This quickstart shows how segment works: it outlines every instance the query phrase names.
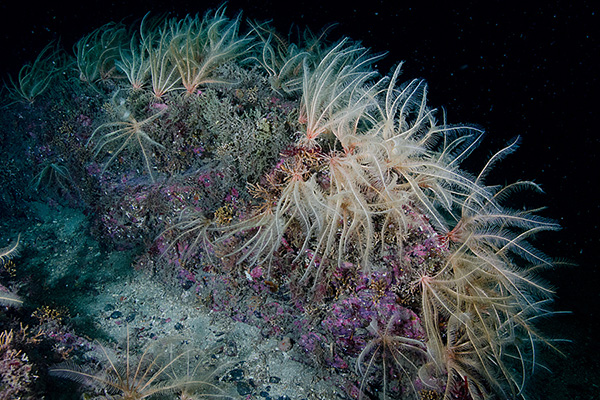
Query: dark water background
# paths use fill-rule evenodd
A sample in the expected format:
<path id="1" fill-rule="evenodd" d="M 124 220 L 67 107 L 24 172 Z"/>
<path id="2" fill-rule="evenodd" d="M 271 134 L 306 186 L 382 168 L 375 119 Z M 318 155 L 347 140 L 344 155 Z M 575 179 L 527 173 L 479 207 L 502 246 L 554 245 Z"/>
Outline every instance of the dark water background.
<path id="1" fill-rule="evenodd" d="M 546 277 L 557 289 L 556 309 L 574 311 L 554 324 L 558 336 L 568 336 L 573 340 L 563 372 L 574 376 L 564 383 L 574 398 L 594 398 L 600 390 L 577 371 L 588 373 L 599 364 L 592 354 L 599 354 L 600 280 L 597 251 L 600 247 L 598 184 L 600 180 L 598 157 L 600 150 L 597 119 L 599 32 L 598 7 L 583 1 L 551 1 L 539 6 L 532 3 L 478 2 L 438 6 L 428 2 L 411 3 L 399 1 L 345 1 L 340 5 L 322 1 L 239 1 L 228 2 L 228 16 L 242 9 L 245 17 L 257 20 L 272 20 L 275 27 L 285 33 L 290 26 L 309 27 L 315 32 L 331 22 L 339 23 L 330 35 L 331 40 L 347 35 L 378 52 L 390 52 L 378 66 L 384 74 L 399 60 L 405 61 L 404 78 L 424 77 L 429 83 L 430 105 L 445 107 L 450 122 L 474 123 L 486 128 L 488 135 L 483 145 L 465 165 L 476 171 L 486 157 L 516 135 L 522 136 L 522 147 L 498 168 L 488 182 L 505 183 L 520 179 L 533 179 L 547 192 L 538 202 L 549 207 L 543 214 L 560 221 L 564 228 L 561 232 L 544 235 L 537 244 L 551 256 L 577 264 L 548 273 Z M 200 13 L 220 5 L 217 1 L 106 2 L 88 1 L 71 4 L 0 2 L 0 78 L 6 80 L 9 74 L 16 75 L 22 64 L 33 59 L 50 40 L 60 39 L 64 48 L 69 49 L 79 38 L 108 21 L 132 22 L 146 13 L 174 12 L 180 15 Z"/>

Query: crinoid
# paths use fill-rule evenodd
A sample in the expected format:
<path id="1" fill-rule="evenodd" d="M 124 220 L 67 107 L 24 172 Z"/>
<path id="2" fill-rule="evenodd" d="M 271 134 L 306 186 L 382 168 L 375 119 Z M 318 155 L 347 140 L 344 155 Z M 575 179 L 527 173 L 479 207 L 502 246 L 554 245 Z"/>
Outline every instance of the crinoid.
<path id="1" fill-rule="evenodd" d="M 524 387 L 536 364 L 537 346 L 542 343 L 552 346 L 534 327 L 535 319 L 553 314 L 545 308 L 550 299 L 538 300 L 541 284 L 533 286 L 524 283 L 530 279 L 510 265 L 502 266 L 504 273 L 514 278 L 509 282 L 488 267 L 488 261 L 469 253 L 463 244 L 451 254 L 445 267 L 432 276 L 424 274 L 417 280 L 421 293 L 421 315 L 427 335 L 427 349 L 435 368 L 429 367 L 430 372 L 436 370 L 435 375 L 444 382 L 437 387 L 445 389 L 445 399 L 451 399 L 455 390 L 466 390 L 473 399 L 486 399 L 495 396 L 502 398 L 515 398 L 524 397 Z M 548 293 L 541 291 L 542 296 L 548 297 Z"/>
<path id="2" fill-rule="evenodd" d="M 332 193 L 328 193 L 321 180 L 320 172 L 326 167 L 325 162 L 340 158 L 331 157 L 321 150 L 320 140 L 331 140 L 339 129 L 352 129 L 372 102 L 372 98 L 364 94 L 368 89 L 362 87 L 376 74 L 368 67 L 381 56 L 369 55 L 366 49 L 344 39 L 329 49 L 315 65 L 304 60 L 303 89 L 300 111 L 300 120 L 305 126 L 305 131 L 299 141 L 273 174 L 279 181 L 270 187 L 271 194 L 257 213 L 247 220 L 232 225 L 225 238 L 246 230 L 254 230 L 241 248 L 244 252 L 240 261 L 247 260 L 253 263 L 270 260 L 289 228 L 299 226 L 302 231 L 303 239 L 297 256 L 304 257 L 307 252 L 314 254 L 304 274 L 303 279 L 320 274 L 330 256 L 329 252 L 336 252 L 335 260 L 341 258 L 341 250 L 348 245 L 350 238 L 364 237 L 360 244 L 361 250 L 370 245 L 373 231 L 367 209 L 364 191 L 361 187 L 369 178 L 357 174 L 362 168 L 360 160 L 350 155 L 339 163 L 349 164 L 348 168 L 339 170 L 337 184 L 330 185 Z M 340 207 L 356 215 L 355 219 L 341 212 Z M 345 230 L 346 234 L 338 240 L 338 228 Z M 360 227 L 369 227 L 365 235 L 359 235 Z M 332 154 L 337 154 L 339 144 L 333 144 Z M 350 204 L 345 200 L 344 196 L 350 197 Z M 353 177 L 344 176 L 348 171 Z M 348 229 L 343 227 L 344 222 L 348 224 Z"/>
<path id="3" fill-rule="evenodd" d="M 14 257 L 19 254 L 20 241 L 21 235 L 19 234 L 15 242 L 5 247 L 0 249 L 0 267 L 2 267 Z M 10 291 L 0 290 L 0 304 L 4 305 L 13 306 L 20 306 L 24 303 L 19 296 L 15 293 Z M 0 287 L 4 288 L 1 284 Z"/>
<path id="4" fill-rule="evenodd" d="M 173 225 L 159 236 L 169 238 L 170 243 L 163 253 L 164 256 L 178 243 L 184 240 L 187 240 L 185 248 L 179 255 L 182 262 L 187 261 L 200 252 L 204 259 L 211 261 L 213 252 L 212 247 L 212 235 L 216 229 L 213 219 L 207 217 L 203 211 L 190 209 L 187 208 L 182 210 L 179 216 L 178 222 Z"/>
<path id="5" fill-rule="evenodd" d="M 48 191 L 62 192 L 65 193 L 69 192 L 73 185 L 72 177 L 67 167 L 62 162 L 58 161 L 56 162 L 49 162 L 35 175 L 31 182 L 32 187 L 37 191 L 44 189 Z"/>
<path id="6" fill-rule="evenodd" d="M 233 224 L 230 232 L 252 231 L 239 251 L 244 253 L 240 261 L 260 262 L 269 261 L 289 229 L 300 229 L 302 237 L 295 262 L 308 257 L 300 280 L 327 280 L 327 270 L 350 260 L 367 272 L 372 264 L 375 245 L 393 242 L 401 243 L 410 219 L 406 216 L 410 210 L 420 214 L 424 213 L 442 233 L 450 230 L 445 215 L 453 216 L 468 197 L 481 202 L 489 201 L 492 195 L 488 189 L 458 167 L 478 143 L 481 133 L 479 129 L 436 123 L 433 111 L 426 106 L 425 83 L 414 81 L 400 87 L 396 86 L 400 65 L 391 76 L 372 83 L 376 73 L 368 67 L 380 57 L 368 54 L 366 49 L 342 40 L 327 51 L 313 68 L 306 60 L 304 64 L 303 89 L 299 117 L 304 127 L 294 148 L 286 153 L 272 175 L 279 177 L 260 212 L 243 221 Z"/>
<path id="7" fill-rule="evenodd" d="M 242 55 L 247 51 L 251 41 L 249 37 L 238 37 L 240 17 L 231 20 L 225 17 L 225 7 L 221 7 L 213 13 L 209 12 L 202 18 L 189 16 L 179 21 L 171 20 L 168 25 L 172 34 L 169 49 L 172 61 L 180 73 L 181 83 L 188 94 L 193 94 L 200 85 L 219 83 L 223 84 L 228 82 L 213 75 L 214 69 L 226 62 Z"/>
<path id="8" fill-rule="evenodd" d="M 374 73 L 368 67 L 379 57 L 368 55 L 362 47 L 341 41 L 330 49 L 312 70 L 306 62 L 300 114 L 305 130 L 292 150 L 286 154 L 274 173 L 284 177 L 274 186 L 275 198 L 265 210 L 270 211 L 234 225 L 251 230 L 253 221 L 261 224 L 242 247 L 247 251 L 242 259 L 253 262 L 269 260 L 289 228 L 300 226 L 303 237 L 296 261 L 308 256 L 302 281 L 326 279 L 326 270 L 341 264 L 344 260 L 354 262 L 366 272 L 371 268 L 376 244 L 384 245 L 392 240 L 401 243 L 407 227 L 409 210 L 426 215 L 442 233 L 450 230 L 446 215 L 452 217 L 468 197 L 481 202 L 489 201 L 492 196 L 489 189 L 457 167 L 478 144 L 481 133 L 479 129 L 435 123 L 434 112 L 426 106 L 425 84 L 417 80 L 397 88 L 396 81 L 401 67 L 396 68 L 392 76 L 371 84 Z"/>
<path id="9" fill-rule="evenodd" d="M 501 316 L 485 315 L 484 312 L 490 312 L 494 307 L 485 310 L 484 306 L 461 313 L 454 313 L 447 318 L 443 332 L 444 336 L 430 337 L 427 346 L 431 361 L 420 368 L 419 374 L 422 381 L 444 392 L 444 400 L 454 399 L 463 396 L 477 400 L 497 398 L 526 399 L 526 384 L 537 368 L 542 367 L 537 358 L 538 346 L 543 344 L 557 350 L 550 341 L 542 336 L 534 327 L 536 320 L 555 314 L 546 308 L 548 301 L 540 301 L 533 306 L 511 311 Z M 436 348 L 435 340 L 442 345 Z M 499 309 L 497 301 L 495 310 Z M 498 321 L 503 321 L 497 326 Z"/>
<path id="10" fill-rule="evenodd" d="M 259 38 L 258 54 L 250 57 L 261 65 L 263 69 L 267 72 L 272 89 L 279 93 L 293 94 L 302 88 L 304 67 L 304 59 L 320 59 L 319 53 L 326 47 L 325 38 L 335 24 L 328 25 L 317 35 L 306 29 L 299 39 L 299 43 L 291 43 L 266 23 L 251 23 L 253 33 Z"/>
<path id="11" fill-rule="evenodd" d="M 151 181 L 154 182 L 154 177 L 152 173 L 152 166 L 150 160 L 151 150 L 149 149 L 153 146 L 160 148 L 164 148 L 164 146 L 157 142 L 145 131 L 146 127 L 162 115 L 164 111 L 156 113 L 140 121 L 133 117 L 129 111 L 122 112 L 123 121 L 110 122 L 103 124 L 96 128 L 88 140 L 87 145 L 95 141 L 94 153 L 97 157 L 102 150 L 108 147 L 115 148 L 106 162 L 102 170 L 103 174 L 113 161 L 126 149 L 137 150 L 142 154 L 143 161 L 148 172 Z"/>
<path id="12" fill-rule="evenodd" d="M 30 104 L 34 103 L 35 99 L 47 90 L 53 80 L 61 70 L 62 66 L 59 66 L 58 61 L 61 51 L 59 48 L 58 43 L 52 42 L 45 47 L 41 51 L 33 63 L 24 65 L 19 72 L 17 81 L 11 80 L 12 87 L 9 90 L 12 97 L 17 101 L 23 101 Z"/>
<path id="13" fill-rule="evenodd" d="M 223 363 L 216 365 L 214 355 L 205 349 L 203 350 L 188 350 L 184 352 L 178 363 L 171 366 L 167 372 L 170 380 L 174 382 L 185 382 L 185 384 L 181 389 L 177 390 L 177 399 L 182 400 L 217 399 L 233 400 L 237 398 L 229 394 L 232 391 L 219 384 L 228 369 L 232 367 L 236 363 Z M 173 351 L 169 349 L 170 354 L 181 354 Z M 203 352 L 204 357 L 200 356 Z M 173 359 L 173 355 L 169 356 Z"/>
<path id="14" fill-rule="evenodd" d="M 264 203 L 248 218 L 234 223 L 221 229 L 222 233 L 217 239 L 216 244 L 220 245 L 235 239 L 238 235 L 243 237 L 243 245 L 237 247 L 234 251 L 224 254 L 227 257 L 241 254 L 238 260 L 238 264 L 247 261 L 252 264 L 264 264 L 268 265 L 270 270 L 272 260 L 281 243 L 285 231 L 287 218 L 282 218 L 282 214 L 277 211 L 277 206 L 279 191 L 273 181 L 269 184 L 269 188 L 264 188 L 258 185 L 251 186 L 251 191 L 255 197 L 261 197 Z"/>
<path id="15" fill-rule="evenodd" d="M 402 65 L 398 64 L 391 77 L 381 80 L 388 85 L 379 92 L 380 99 L 373 114 L 374 125 L 372 130 L 381 141 L 378 145 L 384 147 L 380 159 L 387 160 L 384 171 L 388 174 L 396 176 L 395 185 L 388 185 L 391 190 L 408 192 L 412 201 L 426 214 L 436 228 L 444 231 L 448 226 L 447 218 L 443 214 L 453 215 L 469 196 L 476 201 L 489 199 L 491 195 L 488 188 L 480 184 L 479 180 L 459 168 L 460 164 L 465 160 L 478 145 L 483 134 L 482 129 L 472 126 L 446 124 L 445 117 L 439 123 L 436 118 L 436 110 L 428 107 L 426 103 L 427 86 L 423 80 L 413 80 L 398 87 L 397 81 Z"/>
<path id="16" fill-rule="evenodd" d="M 309 56 L 309 52 L 301 50 L 296 44 L 290 43 L 266 24 L 252 23 L 253 32 L 258 36 L 260 42 L 259 46 L 260 54 L 250 57 L 260 64 L 263 69 L 267 72 L 272 89 L 277 92 L 292 93 L 299 90 L 302 84 L 302 77 L 301 79 L 303 61 L 305 57 Z"/>
<path id="17" fill-rule="evenodd" d="M 540 343 L 554 347 L 535 328 L 534 320 L 553 314 L 546 308 L 554 292 L 533 274 L 541 267 L 552 267 L 552 261 L 525 240 L 539 231 L 560 229 L 553 221 L 534 215 L 532 211 L 514 211 L 501 205 L 511 191 L 528 187 L 539 188 L 530 182 L 518 182 L 502 189 L 488 188 L 489 196 L 469 196 L 462 201 L 461 217 L 451 230 L 439 238 L 450 248 L 445 265 L 432 274 L 422 273 L 416 282 L 421 292 L 422 319 L 428 336 L 427 348 L 439 374 L 445 375 L 445 399 L 451 399 L 455 390 L 465 390 L 473 399 L 502 398 L 525 398 L 525 384 L 537 364 L 536 354 Z M 514 149 L 516 141 L 492 157 L 482 172 L 473 182 L 478 183 L 491 164 Z M 440 324 L 446 325 L 445 330 L 440 330 Z"/>
<path id="18" fill-rule="evenodd" d="M 483 203 L 467 199 L 462 209 L 462 216 L 451 231 L 446 234 L 445 238 L 481 260 L 480 268 L 493 277 L 502 285 L 504 293 L 508 293 L 521 303 L 531 305 L 535 298 L 552 296 L 553 292 L 536 279 L 532 272 L 542 267 L 550 268 L 554 265 L 551 259 L 528 243 L 527 239 L 539 232 L 557 230 L 561 227 L 553 221 L 533 214 L 537 210 L 525 210 L 515 211 L 502 206 L 501 202 L 512 192 L 529 188 L 539 190 L 538 186 L 531 182 L 518 182 L 500 189 L 489 199 Z M 533 267 L 525 268 L 518 266 L 524 263 L 532 263 Z"/>
<path id="19" fill-rule="evenodd" d="M 373 105 L 367 94 L 366 84 L 378 74 L 369 67 L 383 56 L 369 54 L 368 49 L 356 44 L 350 44 L 347 38 L 340 41 L 328 50 L 321 59 L 316 61 L 314 67 L 304 58 L 302 93 L 299 121 L 305 125 L 305 130 L 302 141 L 307 147 L 311 147 L 317 143 L 316 139 L 321 135 L 327 133 L 333 133 L 335 129 L 345 125 L 349 121 L 358 121 L 368 107 Z"/>
<path id="20" fill-rule="evenodd" d="M 70 379 L 92 388 L 96 388 L 120 395 L 124 399 L 143 399 L 161 393 L 171 393 L 186 386 L 186 382 L 169 381 L 167 373 L 172 364 L 176 362 L 183 354 L 166 361 L 162 360 L 163 355 L 159 352 L 153 355 L 150 347 L 146 348 L 138 359 L 134 360 L 135 356 L 130 348 L 130 338 L 127 334 L 127 340 L 124 361 L 119 362 L 112 357 L 104 346 L 99 346 L 104 359 L 101 370 L 97 371 L 79 367 L 74 364 L 67 364 L 51 368 L 49 373 L 54 376 Z"/>
<path id="21" fill-rule="evenodd" d="M 111 394 L 117 394 L 122 400 L 139 400 L 171 393 L 177 393 L 181 399 L 206 398 L 232 398 L 222 389 L 211 382 L 220 369 L 208 366 L 203 360 L 191 362 L 190 350 L 180 351 L 169 343 L 164 343 L 146 346 L 140 355 L 136 355 L 130 347 L 130 337 L 127 333 L 127 341 L 124 355 L 119 359 L 113 356 L 109 350 L 103 346 L 99 345 L 103 359 L 100 370 L 80 367 L 72 363 L 68 363 L 54 367 L 49 370 L 50 375 L 75 381 L 93 390 Z"/>
<path id="22" fill-rule="evenodd" d="M 9 306 L 18 307 L 22 306 L 24 302 L 23 301 L 20 296 L 16 293 L 11 291 L 8 291 L 0 290 L 0 305 L 4 305 Z"/>
<path id="23" fill-rule="evenodd" d="M 120 59 L 115 61 L 115 66 L 125 74 L 130 84 L 130 88 L 135 91 L 141 90 L 146 84 L 147 79 L 150 73 L 150 59 L 148 46 L 145 47 L 139 36 L 133 35 L 129 43 L 128 49 L 123 45 L 120 49 Z M 143 31 L 143 20 L 141 30 Z"/>
<path id="24" fill-rule="evenodd" d="M 481 357 L 489 356 L 493 352 L 488 343 L 472 342 L 462 323 L 452 315 L 447 322 L 445 336 L 445 343 L 440 354 L 436 354 L 435 362 L 424 365 L 419 372 L 421 380 L 435 387 L 434 382 L 439 379 L 437 386 L 444 390 L 444 399 L 462 398 L 460 396 L 476 399 L 492 397 L 492 388 L 501 388 L 498 381 L 494 376 L 490 381 L 489 365 L 481 363 Z"/>
<path id="25" fill-rule="evenodd" d="M 120 49 L 127 31 L 123 23 L 118 23 L 110 22 L 98 28 L 82 38 L 74 45 L 73 49 L 76 56 L 76 66 L 79 71 L 80 79 L 85 82 L 92 84 L 101 79 L 106 79 L 112 76 L 116 68 L 115 61 L 120 57 Z"/>
<path id="26" fill-rule="evenodd" d="M 418 391 L 413 383 L 423 362 L 427 359 L 427 355 L 424 342 L 416 338 L 406 336 L 404 325 L 411 316 L 404 316 L 396 312 L 385 322 L 385 326 L 381 326 L 374 318 L 366 329 L 373 335 L 373 339 L 366 345 L 359 355 L 356 361 L 356 369 L 362 378 L 360 391 L 363 398 L 370 381 L 380 381 L 383 399 L 394 398 L 398 397 L 404 399 L 419 398 Z M 392 380 L 398 384 L 394 390 L 390 390 Z"/>
<path id="27" fill-rule="evenodd" d="M 2 266 L 8 261 L 19 254 L 20 238 L 20 234 L 19 234 L 15 243 L 10 244 L 10 245 L 0 249 L 0 266 Z"/>
<path id="28" fill-rule="evenodd" d="M 148 53 L 149 61 L 149 69 L 152 88 L 154 95 L 157 99 L 163 98 L 167 93 L 177 90 L 181 81 L 181 78 L 178 72 L 177 67 L 172 59 L 170 49 L 170 44 L 173 34 L 167 25 L 164 21 L 159 28 L 142 30 L 141 39 L 141 48 Z"/>

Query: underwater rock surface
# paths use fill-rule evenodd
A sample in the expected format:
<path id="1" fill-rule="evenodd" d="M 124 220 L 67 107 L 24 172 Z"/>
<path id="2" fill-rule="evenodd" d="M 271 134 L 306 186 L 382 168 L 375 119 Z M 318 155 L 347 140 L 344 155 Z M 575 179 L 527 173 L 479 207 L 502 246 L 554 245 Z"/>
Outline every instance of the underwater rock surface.
<path id="1" fill-rule="evenodd" d="M 228 17 L 223 9 L 181 19 L 147 16 L 135 27 L 110 22 L 81 39 L 71 55 L 52 42 L 9 86 L 11 101 L 4 106 L 3 161 L 1 213 L 30 218 L 31 225 L 3 225 L 3 237 L 20 238 L 25 267 L 2 275 L 4 281 L 35 307 L 38 333 L 22 331 L 16 341 L 6 328 L 1 357 L 20 360 L 19 372 L 39 340 L 51 343 L 53 364 L 40 361 L 40 370 L 50 371 L 39 382 L 68 377 L 91 397 L 107 392 L 128 396 L 159 394 L 222 396 L 253 398 L 377 398 L 476 399 L 525 397 L 528 379 L 539 362 L 539 348 L 555 346 L 537 329 L 536 320 L 552 315 L 552 292 L 537 276 L 537 270 L 554 266 L 553 260 L 534 247 L 529 240 L 542 231 L 559 230 L 559 225 L 531 210 L 511 207 L 511 195 L 526 190 L 541 191 L 535 182 L 521 181 L 502 186 L 487 184 L 485 175 L 518 147 L 518 137 L 492 155 L 479 171 L 463 171 L 460 165 L 483 140 L 481 127 L 448 123 L 444 114 L 428 106 L 426 82 L 416 79 L 400 83 L 401 64 L 384 77 L 373 65 L 382 58 L 349 38 L 330 40 L 326 31 L 316 35 L 308 30 L 292 42 L 265 24 Z M 40 390 L 26 370 L 1 388 L 25 395 Z M 16 329 L 20 311 L 13 309 L 1 318 Z M 117 348 L 88 339 L 84 335 L 117 339 Z M 0 256 L 5 267 L 13 257 L 10 245 Z"/>

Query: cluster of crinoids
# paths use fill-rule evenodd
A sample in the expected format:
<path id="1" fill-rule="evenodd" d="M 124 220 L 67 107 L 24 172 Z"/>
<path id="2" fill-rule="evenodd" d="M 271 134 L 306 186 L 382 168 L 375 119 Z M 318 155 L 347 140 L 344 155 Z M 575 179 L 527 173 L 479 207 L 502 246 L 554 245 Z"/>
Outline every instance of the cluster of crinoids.
<path id="1" fill-rule="evenodd" d="M 448 124 L 426 105 L 426 85 L 421 79 L 399 84 L 400 65 L 388 76 L 381 78 L 372 65 L 382 57 L 345 38 L 329 46 L 309 34 L 300 45 L 289 44 L 265 24 L 253 24 L 250 34 L 238 37 L 240 18 L 229 20 L 221 9 L 204 17 L 161 20 L 145 19 L 134 36 L 120 24 L 109 24 L 82 39 L 76 46 L 76 64 L 83 82 L 95 82 L 119 71 L 133 93 L 149 87 L 155 102 L 180 92 L 191 98 L 202 95 L 200 89 L 215 83 L 230 87 L 236 83 L 219 77 L 215 71 L 223 64 L 241 59 L 264 72 L 276 96 L 300 104 L 296 126 L 301 127 L 278 163 L 262 180 L 249 186 L 258 202 L 252 212 L 223 227 L 198 212 L 175 227 L 184 232 L 176 240 L 196 234 L 192 248 L 221 244 L 220 252 L 247 266 L 261 265 L 273 276 L 283 277 L 308 301 L 323 301 L 328 286 L 338 287 L 337 298 L 345 295 L 340 275 L 385 276 L 393 287 L 381 288 L 383 294 L 397 293 L 397 300 L 420 318 L 425 335 L 402 335 L 396 323 L 411 314 L 398 311 L 386 322 L 375 320 L 365 325 L 373 338 L 358 358 L 357 368 L 364 376 L 362 392 L 373 382 L 365 375 L 379 373 L 384 397 L 416 397 L 425 392 L 446 398 L 523 398 L 525 383 L 537 365 L 536 348 L 540 342 L 548 343 L 536 332 L 534 321 L 547 314 L 552 292 L 535 277 L 535 270 L 553 265 L 549 259 L 527 242 L 536 232 L 559 229 L 557 225 L 528 211 L 510 209 L 504 204 L 511 192 L 538 188 L 533 182 L 519 182 L 503 187 L 489 186 L 483 181 L 493 165 L 517 148 L 516 140 L 493 155 L 476 176 L 459 169 L 461 164 L 479 144 L 483 132 L 475 127 Z M 152 151 L 167 151 L 167 142 L 160 143 L 150 128 L 171 111 L 169 101 L 154 107 L 161 110 L 142 120 L 126 107 L 117 107 L 118 121 L 101 124 L 88 138 L 96 157 L 112 147 L 103 171 L 126 149 L 137 148 L 153 183 Z M 31 102 L 47 87 L 48 66 L 41 58 L 18 77 L 13 93 Z M 406 254 L 418 252 L 414 237 L 424 240 L 420 263 L 408 263 Z M 219 125 L 230 123 L 219 117 Z"/>
<path id="2" fill-rule="evenodd" d="M 514 211 L 503 204 L 511 192 L 526 188 L 539 189 L 533 182 L 518 182 L 505 187 L 487 186 L 483 180 L 493 165 L 516 148 L 517 140 L 492 156 L 477 176 L 461 171 L 460 164 L 478 144 L 483 132 L 475 127 L 450 125 L 436 119 L 434 111 L 426 106 L 426 86 L 420 79 L 397 85 L 400 65 L 388 76 L 376 81 L 372 65 L 378 58 L 357 44 L 344 39 L 302 64 L 299 121 L 303 125 L 292 148 L 282 154 L 281 162 L 251 190 L 260 203 L 249 217 L 230 225 L 217 242 L 236 241 L 238 262 L 270 267 L 270 274 L 287 275 L 295 286 L 304 288 L 312 299 L 349 266 L 362 274 L 398 273 L 386 269 L 383 260 L 392 257 L 401 265 L 410 230 L 430 231 L 428 240 L 436 245 L 438 256 L 416 268 L 406 265 L 394 282 L 405 282 L 396 292 L 413 294 L 412 300 L 401 299 L 421 318 L 426 338 L 402 337 L 394 328 L 394 317 L 385 327 L 373 322 L 369 327 L 375 337 L 358 359 L 358 370 L 364 374 L 377 370 L 382 374 L 383 396 L 411 396 L 431 390 L 444 398 L 523 398 L 525 382 L 536 366 L 536 345 L 544 341 L 533 326 L 533 321 L 549 313 L 546 307 L 552 292 L 535 278 L 535 269 L 552 266 L 550 260 L 526 241 L 538 231 L 559 229 L 557 225 L 528 211 Z M 400 376 L 408 388 L 393 390 L 390 382 Z"/>

